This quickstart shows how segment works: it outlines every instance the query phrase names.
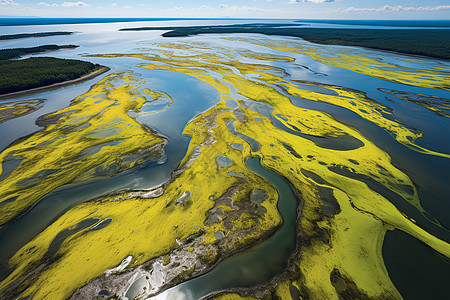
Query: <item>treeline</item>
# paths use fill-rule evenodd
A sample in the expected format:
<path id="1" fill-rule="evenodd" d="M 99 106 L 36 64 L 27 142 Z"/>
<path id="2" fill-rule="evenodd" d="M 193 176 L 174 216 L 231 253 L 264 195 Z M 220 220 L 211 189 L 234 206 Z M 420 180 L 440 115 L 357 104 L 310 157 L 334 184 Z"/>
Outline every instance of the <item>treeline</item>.
<path id="1" fill-rule="evenodd" d="M 251 25 L 215 26 L 179 27 L 146 27 L 121 29 L 124 30 L 170 30 L 162 35 L 165 37 L 175 37 L 202 34 L 247 33 L 258 33 L 262 34 L 299 37 L 311 42 L 323 44 L 337 45 L 356 46 L 392 51 L 409 54 L 420 55 L 445 59 L 450 59 L 450 29 L 346 29 L 324 28 L 313 28 L 293 27 L 289 25 L 286 27 L 280 27 L 280 24 L 273 25 L 269 24 L 249 24 Z"/>
<path id="2" fill-rule="evenodd" d="M 243 32 L 249 30 L 253 30 L 260 31 L 265 29 L 285 27 L 298 27 L 303 25 L 301 24 L 296 24 L 274 23 L 269 24 L 267 23 L 255 23 L 253 24 L 237 24 L 223 25 L 209 26 L 173 27 L 148 27 L 126 28 L 121 29 L 118 31 L 136 31 L 159 30 L 168 30 L 170 31 L 167 36 L 185 36 L 194 35 L 202 33 L 236 33 Z M 162 36 L 166 36 L 165 34 Z"/>
<path id="3" fill-rule="evenodd" d="M 62 49 L 67 49 L 76 48 L 79 46 L 73 45 L 44 45 L 40 46 L 27 48 L 18 48 L 4 49 L 0 50 L 0 60 L 5 60 L 13 58 L 17 58 L 27 54 L 39 53 L 48 51 L 52 51 Z"/>
<path id="4" fill-rule="evenodd" d="M 84 61 L 68 59 L 63 59 L 48 57 L 32 57 L 21 60 L 6 60 L 0 61 L 0 95 L 49 85 L 79 78 L 96 70 L 102 67 L 99 65 Z"/>
<path id="5" fill-rule="evenodd" d="M 310 19 L 301 19 L 294 22 L 301 23 L 318 23 L 337 24 L 346 25 L 379 26 L 402 27 L 450 27 L 450 20 L 344 20 Z"/>
<path id="6" fill-rule="evenodd" d="M 1 35 L 0 36 L 0 40 L 5 40 L 18 39 L 36 37 L 43 37 L 52 36 L 69 35 L 73 33 L 74 32 L 58 31 L 56 32 L 47 32 L 19 34 Z"/>
<path id="7" fill-rule="evenodd" d="M 292 36 L 296 36 L 315 43 L 334 45 L 355 46 L 392 51 L 401 53 L 426 56 L 445 59 L 450 59 L 450 29 L 342 29 L 314 28 L 308 29 L 304 28 L 292 30 L 294 28 L 287 28 L 283 29 Z"/>

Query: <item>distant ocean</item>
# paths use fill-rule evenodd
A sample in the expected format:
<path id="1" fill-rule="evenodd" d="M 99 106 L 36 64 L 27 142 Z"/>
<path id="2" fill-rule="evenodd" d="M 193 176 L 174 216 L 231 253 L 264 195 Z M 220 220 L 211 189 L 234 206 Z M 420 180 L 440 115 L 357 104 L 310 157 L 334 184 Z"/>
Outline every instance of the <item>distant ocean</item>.
<path id="1" fill-rule="evenodd" d="M 213 18 L 215 19 L 207 18 L 36 18 L 32 17 L 22 18 L 4 17 L 0 17 L 0 26 L 12 26 L 35 25 L 48 25 L 71 24 L 101 23 L 131 22 L 150 21 L 168 21 L 191 20 L 259 20 L 257 19 L 247 19 L 225 18 Z"/>

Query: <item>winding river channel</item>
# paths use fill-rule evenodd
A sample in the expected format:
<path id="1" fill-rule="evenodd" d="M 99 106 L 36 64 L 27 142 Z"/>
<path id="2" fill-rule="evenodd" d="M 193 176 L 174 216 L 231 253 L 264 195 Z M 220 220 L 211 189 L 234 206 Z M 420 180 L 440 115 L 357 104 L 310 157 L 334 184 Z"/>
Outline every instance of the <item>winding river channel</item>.
<path id="1" fill-rule="evenodd" d="M 246 160 L 246 165 L 251 171 L 264 178 L 274 185 L 279 195 L 278 209 L 283 219 L 283 225 L 274 235 L 262 243 L 244 252 L 229 258 L 219 264 L 211 271 L 204 275 L 179 285 L 160 294 L 153 299 L 198 299 L 212 292 L 234 288 L 239 288 L 263 284 L 267 282 L 276 275 L 281 273 L 287 266 L 287 263 L 295 248 L 296 240 L 296 221 L 298 201 L 289 185 L 282 177 L 275 173 L 264 168 L 261 164 L 259 157 L 251 157 Z"/>

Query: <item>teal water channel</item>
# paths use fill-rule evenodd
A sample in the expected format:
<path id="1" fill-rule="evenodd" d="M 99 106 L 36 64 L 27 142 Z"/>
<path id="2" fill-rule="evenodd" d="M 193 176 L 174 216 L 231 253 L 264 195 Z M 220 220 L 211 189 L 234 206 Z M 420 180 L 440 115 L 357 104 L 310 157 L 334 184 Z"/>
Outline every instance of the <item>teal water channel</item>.
<path id="1" fill-rule="evenodd" d="M 296 225 L 298 201 L 287 181 L 275 173 L 263 167 L 259 157 L 255 157 L 246 158 L 246 165 L 251 171 L 264 178 L 274 185 L 277 190 L 279 196 L 278 205 L 278 209 L 283 219 L 283 225 L 272 237 L 258 245 L 244 252 L 226 259 L 220 263 L 210 272 L 204 275 L 183 283 L 151 299 L 198 299 L 212 292 L 233 288 L 248 287 L 260 284 L 266 283 L 276 275 L 281 273 L 287 266 L 290 257 L 296 246 Z"/>

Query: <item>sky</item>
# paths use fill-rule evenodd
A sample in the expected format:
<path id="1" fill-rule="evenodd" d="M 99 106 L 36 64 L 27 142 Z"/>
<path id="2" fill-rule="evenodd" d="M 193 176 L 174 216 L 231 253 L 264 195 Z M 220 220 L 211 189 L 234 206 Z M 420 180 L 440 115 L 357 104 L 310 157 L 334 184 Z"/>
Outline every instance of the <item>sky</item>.
<path id="1" fill-rule="evenodd" d="M 218 18 L 263 18 L 286 19 L 433 19 L 446 20 L 450 19 L 450 0 L 424 0 L 420 1 L 410 0 L 114 0 L 110 1 L 102 0 L 69 0 L 65 1 L 59 0 L 0 0 L 0 17 L 26 16 L 49 17 L 157 17 Z"/>

